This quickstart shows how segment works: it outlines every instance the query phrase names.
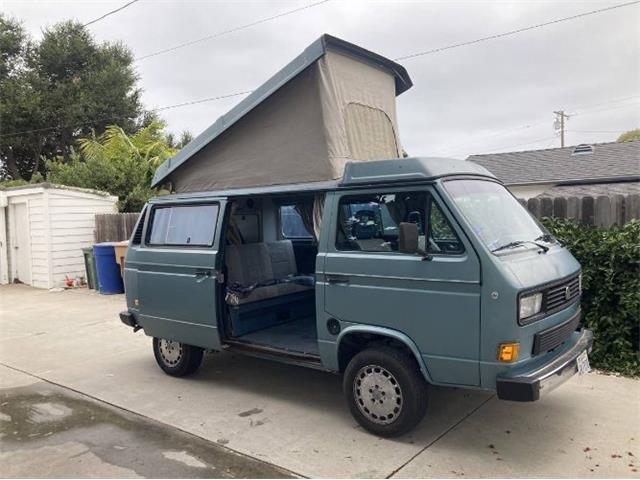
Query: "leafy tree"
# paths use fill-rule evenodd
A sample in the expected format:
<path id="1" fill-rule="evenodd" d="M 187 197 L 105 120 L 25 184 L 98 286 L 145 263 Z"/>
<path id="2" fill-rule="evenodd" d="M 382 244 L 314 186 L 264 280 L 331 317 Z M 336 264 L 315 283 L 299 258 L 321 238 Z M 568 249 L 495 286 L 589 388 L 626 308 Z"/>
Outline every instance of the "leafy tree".
<path id="1" fill-rule="evenodd" d="M 28 179 L 37 171 L 45 171 L 40 158 L 62 157 L 66 161 L 70 161 L 72 146 L 77 139 L 94 131 L 99 135 L 104 132 L 107 126 L 116 122 L 129 134 L 139 128 L 136 120 L 141 114 L 140 91 L 136 86 L 138 77 L 133 66 L 133 58 L 129 49 L 119 43 L 97 43 L 87 29 L 75 21 L 61 22 L 44 31 L 42 40 L 36 44 L 31 41 L 20 23 L 0 15 L 0 45 L 2 49 L 0 69 L 0 123 L 4 134 L 28 130 L 32 133 L 0 137 L 0 159 L 5 166 L 4 176 Z"/>
<path id="2" fill-rule="evenodd" d="M 33 46 L 21 24 L 0 14 L 0 134 L 15 131 L 31 130 L 40 127 L 39 96 L 33 89 L 36 79 L 29 67 L 33 53 Z M 0 178 L 9 177 L 14 179 L 29 178 L 28 169 L 21 168 L 25 160 L 29 164 L 40 155 L 41 143 L 33 132 L 22 136 L 12 137 L 0 137 L 0 159 L 3 165 L 0 171 Z"/>
<path id="3" fill-rule="evenodd" d="M 103 134 L 98 136 L 93 135 L 79 140 L 80 152 L 72 151 L 67 162 L 61 157 L 47 163 L 49 182 L 106 191 L 119 197 L 119 211 L 132 212 L 140 211 L 145 202 L 156 192 L 150 186 L 156 168 L 165 160 L 177 152 L 168 144 L 163 130 L 164 126 L 161 122 L 154 121 L 134 134 L 128 135 L 120 126 L 108 126 Z"/>
<path id="4" fill-rule="evenodd" d="M 634 129 L 627 131 L 623 133 L 618 137 L 617 142 L 625 142 L 629 141 L 640 140 L 640 128 L 636 129 Z"/>
<path id="5" fill-rule="evenodd" d="M 179 139 L 176 141 L 174 134 L 168 133 L 166 137 L 169 145 L 174 148 L 178 150 L 182 149 L 186 145 L 193 140 L 193 136 L 191 132 L 184 130 L 180 135 Z"/>

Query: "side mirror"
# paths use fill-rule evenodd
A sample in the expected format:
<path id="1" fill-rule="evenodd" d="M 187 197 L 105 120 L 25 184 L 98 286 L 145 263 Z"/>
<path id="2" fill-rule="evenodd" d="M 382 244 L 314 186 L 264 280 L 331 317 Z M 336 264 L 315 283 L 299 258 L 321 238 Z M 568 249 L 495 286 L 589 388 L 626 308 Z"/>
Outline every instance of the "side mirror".
<path id="1" fill-rule="evenodd" d="M 419 245 L 419 238 L 418 227 L 415 223 L 401 222 L 398 227 L 399 228 L 398 249 L 401 253 L 413 254 L 418 253 Z"/>

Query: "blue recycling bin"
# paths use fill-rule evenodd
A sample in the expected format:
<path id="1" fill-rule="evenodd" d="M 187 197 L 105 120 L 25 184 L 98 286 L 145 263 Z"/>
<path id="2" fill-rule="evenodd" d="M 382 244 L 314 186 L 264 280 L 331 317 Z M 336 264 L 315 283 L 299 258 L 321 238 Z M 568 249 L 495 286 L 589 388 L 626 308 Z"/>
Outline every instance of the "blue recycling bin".
<path id="1" fill-rule="evenodd" d="M 115 254 L 114 244 L 110 242 L 106 242 L 93 245 L 93 250 L 96 263 L 96 267 L 98 280 L 98 289 L 101 294 L 119 294 L 124 293 L 124 287 L 120 267 L 116 261 Z"/>

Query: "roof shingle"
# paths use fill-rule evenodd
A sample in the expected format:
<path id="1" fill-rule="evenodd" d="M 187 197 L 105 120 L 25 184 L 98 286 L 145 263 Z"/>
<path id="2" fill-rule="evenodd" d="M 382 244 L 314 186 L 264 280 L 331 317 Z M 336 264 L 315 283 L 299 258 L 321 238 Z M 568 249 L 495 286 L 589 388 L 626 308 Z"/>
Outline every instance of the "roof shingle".
<path id="1" fill-rule="evenodd" d="M 541 150 L 475 155 L 468 156 L 467 160 L 477 163 L 486 168 L 494 174 L 507 185 L 542 183 L 568 183 L 572 182 L 579 183 L 584 180 L 609 179 L 629 179 L 640 176 L 640 141 L 614 142 L 596 144 L 592 145 L 594 150 L 592 154 L 573 154 L 575 146 Z"/>

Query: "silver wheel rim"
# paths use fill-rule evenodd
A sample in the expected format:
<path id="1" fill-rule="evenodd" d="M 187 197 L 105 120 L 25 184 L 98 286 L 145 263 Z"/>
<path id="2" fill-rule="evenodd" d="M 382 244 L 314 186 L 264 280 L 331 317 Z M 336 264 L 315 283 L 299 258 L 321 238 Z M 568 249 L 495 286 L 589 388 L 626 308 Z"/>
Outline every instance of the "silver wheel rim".
<path id="1" fill-rule="evenodd" d="M 387 425 L 396 421 L 402 410 L 403 406 L 403 398 L 402 391 L 399 384 L 395 378 L 388 370 L 376 365 L 367 365 L 359 370 L 355 377 L 353 385 L 353 394 L 360 412 L 371 421 L 377 424 Z"/>
<path id="2" fill-rule="evenodd" d="M 160 339 L 159 343 L 159 347 L 160 355 L 164 363 L 169 366 L 173 367 L 177 365 L 180 361 L 182 357 L 183 353 L 183 348 L 181 343 L 164 339 Z"/>

